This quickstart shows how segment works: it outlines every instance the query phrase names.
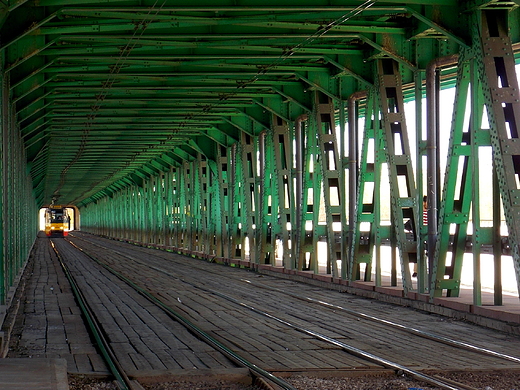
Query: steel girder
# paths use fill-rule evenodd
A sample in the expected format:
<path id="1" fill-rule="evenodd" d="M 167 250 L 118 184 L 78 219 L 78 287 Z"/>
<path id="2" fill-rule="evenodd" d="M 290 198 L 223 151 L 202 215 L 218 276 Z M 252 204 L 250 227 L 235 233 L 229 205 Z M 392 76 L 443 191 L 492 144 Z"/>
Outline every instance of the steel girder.
<path id="1" fill-rule="evenodd" d="M 456 72 L 442 70 L 438 81 L 447 85 L 457 80 L 459 94 L 454 124 L 466 116 L 463 94 L 467 77 L 471 77 L 472 127 L 478 128 L 478 107 L 488 104 L 493 125 L 501 122 L 511 134 L 516 106 L 506 109 L 504 118 L 489 93 L 491 80 L 511 80 L 510 65 L 488 66 L 495 74 L 481 80 L 483 93 L 475 80 L 475 63 L 485 63 L 486 51 L 479 50 L 481 31 L 470 30 L 480 12 L 498 12 L 502 21 L 493 24 L 500 27 L 509 19 L 508 39 L 519 42 L 518 7 L 509 1 L 365 2 L 303 2 L 297 7 L 248 0 L 231 7 L 219 2 L 195 7 L 176 2 L 155 8 L 146 2 L 105 4 L 87 0 L 76 2 L 46 0 L 32 4 L 19 3 L 4 9 L 1 49 L 3 75 L 9 76 L 4 104 L 10 105 L 24 141 L 35 197 L 40 204 L 56 196 L 83 207 L 85 230 L 181 248 L 189 252 L 282 266 L 293 272 L 312 272 L 332 278 L 358 279 L 357 266 L 366 262 L 364 280 L 370 280 L 374 271 L 376 285 L 383 285 L 380 268 L 381 248 L 390 245 L 395 264 L 399 253 L 404 292 L 457 295 L 462 254 L 471 238 L 477 271 L 479 248 L 500 241 L 495 230 L 475 225 L 476 234 L 468 235 L 469 204 L 473 209 L 472 222 L 479 221 L 478 196 L 469 193 L 479 168 L 472 156 L 490 143 L 497 152 L 497 186 L 501 191 L 509 226 L 516 226 L 514 180 L 517 165 L 508 157 L 516 142 L 486 137 L 480 130 L 460 135 L 460 124 L 454 125 L 443 198 L 438 185 L 430 188 L 430 181 L 440 181 L 440 173 L 430 167 L 425 174 L 422 160 L 434 161 L 432 136 L 424 137 L 421 119 L 415 120 L 417 177 L 411 168 L 413 157 L 408 149 L 409 136 L 401 108 L 406 100 L 422 98 L 427 65 L 438 56 L 461 54 L 464 58 Z M 345 101 L 360 89 L 370 91 L 357 107 L 365 114 L 365 139 L 359 160 L 355 140 L 346 154 L 345 139 L 356 139 L 353 120 L 345 126 Z M 388 167 L 389 201 L 392 225 L 381 225 L 381 182 Z M 433 190 L 432 199 L 427 227 L 420 223 L 422 194 Z M 389 85 L 379 67 L 390 63 L 396 84 Z M 409 264 L 418 257 L 418 285 L 411 280 Z M 413 237 L 403 234 L 405 219 L 412 219 Z M 397 285 L 398 266 L 393 264 L 391 285 Z M 454 194 L 460 180 L 464 189 L 460 199 Z M 457 215 L 461 198 L 463 219 L 451 222 Z M 455 225 L 457 230 L 454 247 L 449 228 Z M 425 262 L 425 239 L 428 243 L 430 262 Z M 363 234 L 363 222 L 372 224 L 368 234 Z M 466 61 L 476 61 L 469 74 Z M 421 118 L 419 101 L 415 117 Z M 402 149 L 396 154 L 395 139 Z M 376 194 L 366 202 L 366 193 Z M 370 147 L 376 154 L 368 159 Z M 376 267 L 371 268 L 375 250 Z M 284 248 L 277 256 L 276 247 Z"/>
<path id="2" fill-rule="evenodd" d="M 0 143 L 0 187 L 2 192 L 0 198 L 0 215 L 1 219 L 0 240 L 0 307 L 11 303 L 14 293 L 14 287 L 22 272 L 38 230 L 38 209 L 37 202 L 42 200 L 33 192 L 33 184 L 26 165 L 26 156 L 20 131 L 16 126 L 13 113 L 7 99 L 9 95 L 8 86 L 9 81 L 2 77 L 0 89 L 0 96 L 2 100 L 0 107 L 0 131 L 2 139 Z"/>
<path id="3" fill-rule="evenodd" d="M 167 1 L 158 6 L 151 2 L 106 3 L 94 1 L 15 2 L 3 8 L 0 49 L 4 71 L 11 75 L 10 92 L 18 123 L 23 134 L 35 190 L 44 199 L 61 197 L 62 202 L 85 205 L 103 195 L 103 189 L 115 183 L 125 186 L 132 175 L 148 162 L 196 137 L 199 144 L 221 143 L 228 146 L 244 132 L 256 136 L 270 126 L 269 114 L 274 114 L 289 122 L 310 109 L 308 91 L 317 90 L 336 101 L 346 99 L 351 93 L 372 83 L 372 59 L 382 56 L 392 58 L 401 64 L 408 82 L 430 57 L 469 44 L 469 36 L 452 12 L 444 12 L 442 21 L 436 11 L 460 6 L 454 1 L 388 3 L 339 1 L 334 4 L 313 1 L 297 6 L 251 1 L 231 7 L 220 1 L 195 6 Z M 460 5 L 461 11 L 472 4 Z"/>

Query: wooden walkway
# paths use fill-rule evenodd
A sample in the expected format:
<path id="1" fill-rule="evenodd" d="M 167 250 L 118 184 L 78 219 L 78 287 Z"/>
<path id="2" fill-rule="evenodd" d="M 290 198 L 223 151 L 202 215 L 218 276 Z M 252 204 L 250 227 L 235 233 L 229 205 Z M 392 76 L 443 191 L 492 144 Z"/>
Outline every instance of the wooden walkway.
<path id="1" fill-rule="evenodd" d="M 0 359 L 0 390 L 68 390 L 67 365 L 65 360 L 61 359 L 35 358 L 33 359 L 20 358 L 18 359 Z"/>
<path id="2" fill-rule="evenodd" d="M 20 297 L 20 306 L 10 339 L 10 350 L 7 357 L 28 358 L 50 358 L 65 359 L 67 363 L 67 370 L 71 373 L 89 373 L 108 374 L 108 369 L 102 358 L 98 353 L 89 335 L 80 310 L 74 297 L 69 284 L 46 238 L 39 237 L 37 241 L 21 282 L 24 286 L 23 293 Z"/>

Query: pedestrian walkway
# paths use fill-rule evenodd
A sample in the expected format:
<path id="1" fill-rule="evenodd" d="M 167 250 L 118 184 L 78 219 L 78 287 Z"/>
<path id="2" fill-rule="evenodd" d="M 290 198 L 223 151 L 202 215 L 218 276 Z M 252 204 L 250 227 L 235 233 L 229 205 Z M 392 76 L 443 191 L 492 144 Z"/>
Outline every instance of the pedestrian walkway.
<path id="1" fill-rule="evenodd" d="M 27 267 L 22 278 L 25 285 L 25 290 L 23 295 L 20 299 L 19 315 L 12 326 L 8 358 L 52 358 L 65 359 L 67 363 L 67 372 L 77 374 L 105 374 L 109 371 L 94 345 L 85 326 L 80 309 L 76 302 L 69 283 L 64 274 L 55 254 L 50 247 L 46 238 L 38 237 L 36 242 Z"/>
<path id="2" fill-rule="evenodd" d="M 2 347 L 7 357 L 0 360 L 0 390 L 69 390 L 67 374 L 95 374 L 101 377 L 109 375 L 109 371 L 92 342 L 83 321 L 80 310 L 77 305 L 68 282 L 53 252 L 49 249 L 48 240 L 44 237 L 39 237 L 36 241 L 26 268 L 19 284 L 20 288 L 13 300 L 12 308 L 18 308 L 17 313 L 11 313 L 4 318 L 0 318 L 4 335 L 4 343 L 10 342 Z"/>
<path id="3" fill-rule="evenodd" d="M 32 359 L 24 358 L 17 358 L 13 359 L 0 359 L 0 390 L 69 390 L 67 374 L 67 363 L 65 359 L 53 359 L 41 358 Z"/>

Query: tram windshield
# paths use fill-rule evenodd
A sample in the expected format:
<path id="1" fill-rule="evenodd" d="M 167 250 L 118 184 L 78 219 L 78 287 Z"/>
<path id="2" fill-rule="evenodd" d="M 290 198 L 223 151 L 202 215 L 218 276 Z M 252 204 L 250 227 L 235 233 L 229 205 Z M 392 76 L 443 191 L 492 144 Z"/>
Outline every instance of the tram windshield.
<path id="1" fill-rule="evenodd" d="M 57 212 L 53 210 L 53 211 L 50 212 L 50 222 L 53 223 L 64 223 L 68 221 L 68 216 L 62 212 Z"/>

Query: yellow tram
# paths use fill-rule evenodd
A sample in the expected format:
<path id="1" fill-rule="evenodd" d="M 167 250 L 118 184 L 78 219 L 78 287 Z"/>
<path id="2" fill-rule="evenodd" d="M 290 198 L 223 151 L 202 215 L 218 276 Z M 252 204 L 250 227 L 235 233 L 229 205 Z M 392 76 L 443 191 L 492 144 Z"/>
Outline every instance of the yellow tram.
<path id="1" fill-rule="evenodd" d="M 70 227 L 69 221 L 70 221 L 66 208 L 58 205 L 52 205 L 45 211 L 45 232 L 47 236 L 59 236 L 63 237 L 68 235 Z"/>

